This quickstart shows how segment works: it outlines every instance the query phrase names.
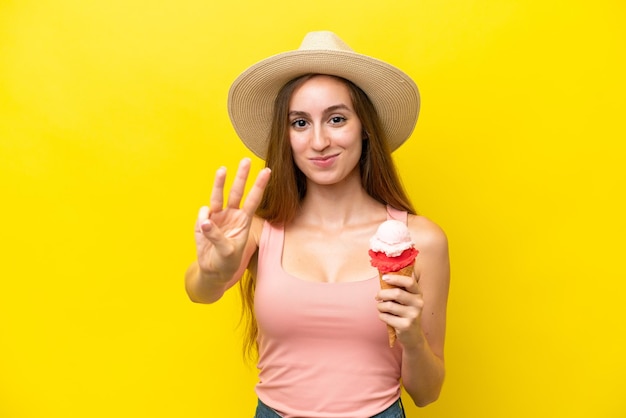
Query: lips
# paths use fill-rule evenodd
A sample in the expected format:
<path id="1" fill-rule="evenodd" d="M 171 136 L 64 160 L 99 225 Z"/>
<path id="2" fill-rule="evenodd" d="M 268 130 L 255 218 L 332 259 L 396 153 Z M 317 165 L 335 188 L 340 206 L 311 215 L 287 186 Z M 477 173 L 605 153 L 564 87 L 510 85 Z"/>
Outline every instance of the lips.
<path id="1" fill-rule="evenodd" d="M 315 162 L 319 161 L 320 162 L 330 161 L 329 160 L 333 159 L 339 155 L 340 154 L 331 154 L 333 155 L 329 155 L 314 157 L 310 158 L 311 161 Z"/>
<path id="2" fill-rule="evenodd" d="M 331 155 L 317 156 L 309 159 L 312 163 L 315 166 L 322 169 L 326 169 L 332 167 L 337 158 L 339 154 L 333 154 Z"/>

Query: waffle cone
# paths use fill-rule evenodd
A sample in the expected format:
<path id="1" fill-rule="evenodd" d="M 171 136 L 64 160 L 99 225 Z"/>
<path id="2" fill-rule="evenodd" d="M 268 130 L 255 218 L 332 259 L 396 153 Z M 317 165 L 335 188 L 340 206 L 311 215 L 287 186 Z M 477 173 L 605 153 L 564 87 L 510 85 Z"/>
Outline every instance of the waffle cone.
<path id="1" fill-rule="evenodd" d="M 414 270 L 413 263 L 397 271 L 393 272 L 388 272 L 405 276 L 412 276 Z M 388 338 L 390 347 L 393 348 L 397 337 L 395 329 L 391 326 L 387 325 Z M 388 273 L 379 271 L 379 280 L 381 289 L 386 289 L 395 288 L 396 286 L 391 285 L 382 279 L 382 276 Z"/>

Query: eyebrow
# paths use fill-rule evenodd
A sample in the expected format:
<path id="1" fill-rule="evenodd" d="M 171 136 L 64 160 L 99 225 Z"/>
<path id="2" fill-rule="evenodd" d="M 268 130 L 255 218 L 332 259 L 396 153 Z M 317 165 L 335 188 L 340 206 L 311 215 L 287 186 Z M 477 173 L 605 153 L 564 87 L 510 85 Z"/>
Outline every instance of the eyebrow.
<path id="1" fill-rule="evenodd" d="M 343 104 L 336 104 L 338 105 L 333 105 L 324 110 L 325 114 L 334 112 L 338 110 L 346 110 L 352 112 L 354 112 L 347 105 Z M 293 111 L 289 111 L 288 115 L 291 116 L 306 116 L 310 115 L 307 112 L 294 110 Z"/>

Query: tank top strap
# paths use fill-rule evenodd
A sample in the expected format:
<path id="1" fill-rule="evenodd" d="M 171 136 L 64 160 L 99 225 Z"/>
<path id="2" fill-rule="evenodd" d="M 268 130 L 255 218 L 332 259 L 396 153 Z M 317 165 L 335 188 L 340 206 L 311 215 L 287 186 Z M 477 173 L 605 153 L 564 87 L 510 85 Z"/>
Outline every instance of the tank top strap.
<path id="1" fill-rule="evenodd" d="M 391 219 L 396 220 L 403 222 L 407 225 L 408 219 L 408 213 L 407 211 L 403 211 L 396 209 L 391 206 L 387 205 L 387 220 Z"/>

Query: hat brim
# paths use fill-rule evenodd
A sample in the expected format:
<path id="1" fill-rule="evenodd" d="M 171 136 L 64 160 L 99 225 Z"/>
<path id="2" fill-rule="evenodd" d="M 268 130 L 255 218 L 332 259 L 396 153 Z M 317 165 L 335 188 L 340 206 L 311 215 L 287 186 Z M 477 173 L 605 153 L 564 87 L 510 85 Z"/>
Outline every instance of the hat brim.
<path id="1" fill-rule="evenodd" d="M 328 50 L 297 50 L 279 54 L 268 58 L 250 67 L 235 80 L 230 89 L 228 99 L 228 112 L 235 131 L 247 147 L 260 158 L 265 159 L 272 118 L 274 102 L 279 90 L 289 81 L 304 74 L 317 73 L 337 76 L 350 80 L 367 94 L 376 109 L 391 150 L 395 150 L 407 140 L 413 131 L 417 120 L 420 104 L 419 90 L 411 78 L 399 69 L 384 62 L 364 55 L 352 52 Z"/>

